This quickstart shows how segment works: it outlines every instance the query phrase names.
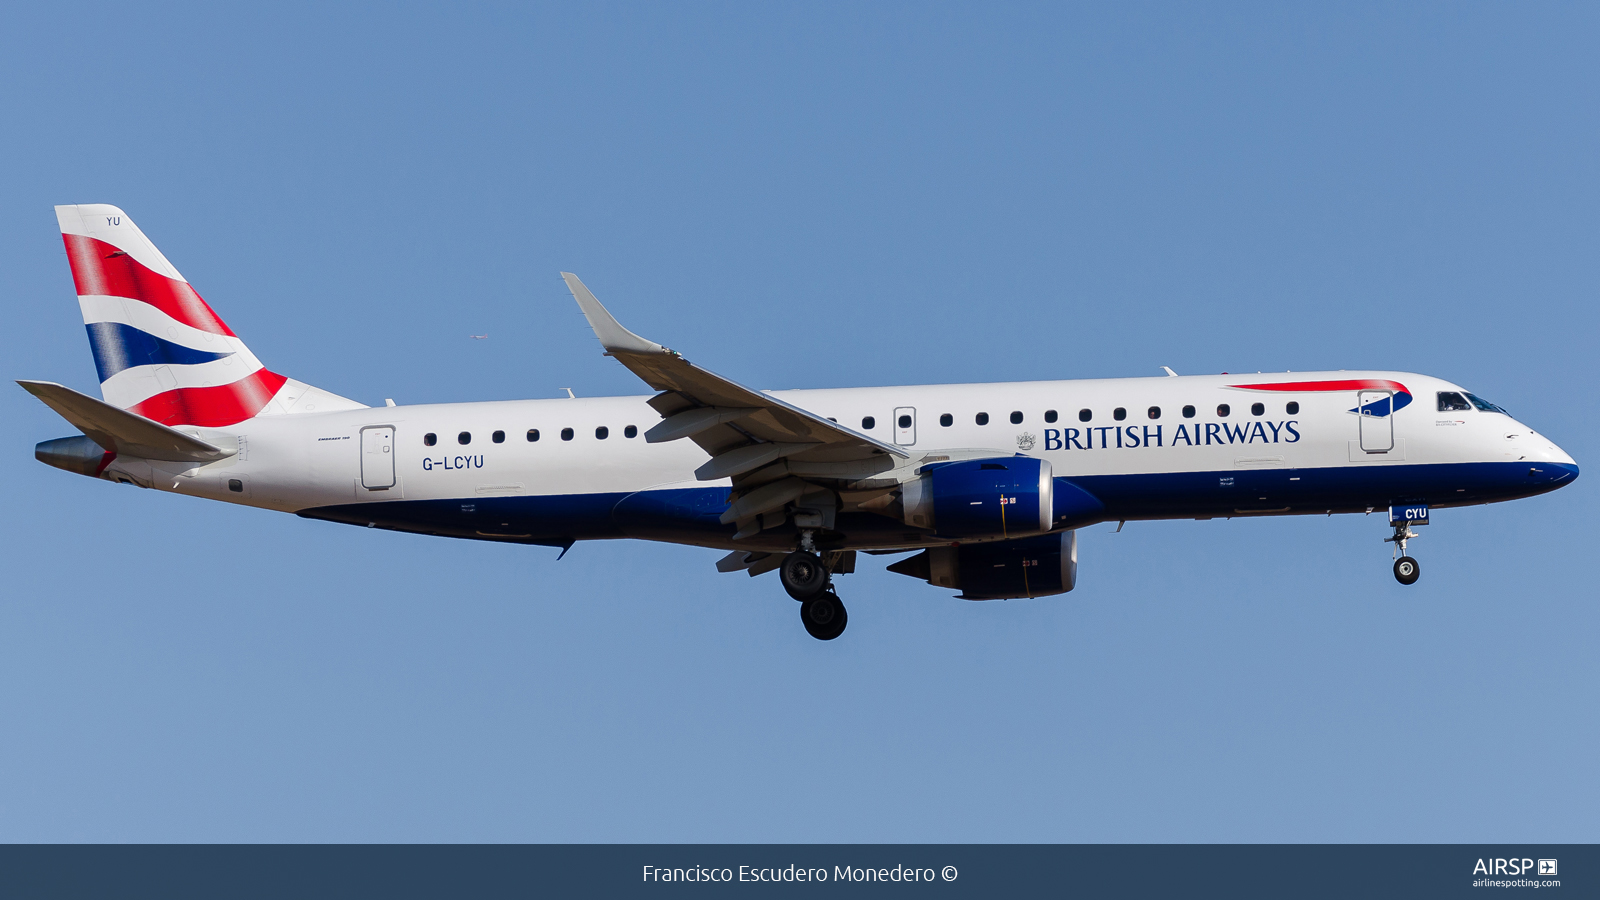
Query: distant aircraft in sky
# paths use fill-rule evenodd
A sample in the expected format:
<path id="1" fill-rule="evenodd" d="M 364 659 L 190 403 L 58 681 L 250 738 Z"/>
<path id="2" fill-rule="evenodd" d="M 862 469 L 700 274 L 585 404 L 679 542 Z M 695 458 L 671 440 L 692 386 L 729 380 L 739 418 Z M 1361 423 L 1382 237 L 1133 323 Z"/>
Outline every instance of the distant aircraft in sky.
<path id="1" fill-rule="evenodd" d="M 1071 591 L 1078 575 L 1075 528 L 1131 520 L 1388 512 L 1396 580 L 1411 585 L 1420 572 L 1406 545 L 1433 510 L 1530 497 L 1570 484 L 1580 472 L 1570 456 L 1497 406 L 1446 380 L 1405 372 L 1369 371 L 1164 377 L 766 392 L 743 388 L 622 327 L 575 275 L 562 276 L 605 351 L 649 385 L 651 396 L 369 407 L 266 369 L 120 209 L 106 204 L 56 207 L 101 385 L 102 400 L 44 381 L 18 382 L 83 432 L 36 445 L 36 458 L 57 468 L 102 479 L 372 528 L 570 549 L 579 540 L 634 538 L 724 549 L 719 572 L 778 573 L 809 634 L 828 641 L 843 633 L 848 617 L 832 581 L 855 570 L 858 554 L 913 554 L 887 567 L 974 600 L 1042 597 Z"/>
<path id="2" fill-rule="evenodd" d="M 480 335 L 469 335 L 470 339 L 480 340 L 484 340 L 488 339 L 489 335 L 487 334 Z"/>

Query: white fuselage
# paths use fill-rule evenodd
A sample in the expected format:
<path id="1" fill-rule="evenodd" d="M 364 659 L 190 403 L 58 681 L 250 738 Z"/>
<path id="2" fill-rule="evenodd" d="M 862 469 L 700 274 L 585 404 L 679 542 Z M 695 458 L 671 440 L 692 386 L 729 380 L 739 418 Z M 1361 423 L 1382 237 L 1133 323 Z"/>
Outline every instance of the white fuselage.
<path id="1" fill-rule="evenodd" d="M 1288 498 L 1306 476 L 1353 486 L 1375 477 L 1391 485 L 1429 467 L 1469 464 L 1542 463 L 1573 465 L 1571 458 L 1547 439 L 1498 411 L 1436 411 L 1435 392 L 1464 390 L 1437 378 L 1393 371 L 1169 377 L 786 391 L 772 395 L 919 456 L 959 448 L 1043 457 L 1059 478 L 1111 485 L 1115 479 L 1215 472 L 1222 488 L 1231 487 L 1231 473 L 1250 473 L 1246 486 L 1258 483 L 1262 470 L 1281 474 Z M 642 396 L 399 406 L 252 418 L 231 429 L 179 428 L 220 446 L 240 448 L 237 456 L 208 465 L 117 459 L 105 474 L 153 488 L 289 512 L 423 501 L 462 501 L 464 508 L 486 498 L 618 497 L 645 491 L 727 488 L 729 481 L 699 482 L 692 473 L 708 456 L 690 440 L 648 444 L 642 435 L 661 419 Z M 1343 381 L 1357 378 L 1404 383 L 1414 400 L 1379 423 L 1362 421 L 1355 391 L 1282 393 L 1233 387 L 1241 383 Z M 391 428 L 393 485 L 376 490 L 363 483 L 363 432 Z M 1262 494 L 1211 503 L 1208 514 L 1322 511 Z M 1147 499 L 1108 518 L 1193 517 L 1194 498 L 1166 506 Z M 1463 481 L 1460 502 L 1484 502 L 1541 491 L 1500 491 L 1490 498 Z M 1316 502 L 1342 511 L 1370 504 L 1355 497 L 1348 502 Z M 725 543 L 686 534 L 685 543 Z M 1452 505 L 1433 488 L 1433 506 Z"/>

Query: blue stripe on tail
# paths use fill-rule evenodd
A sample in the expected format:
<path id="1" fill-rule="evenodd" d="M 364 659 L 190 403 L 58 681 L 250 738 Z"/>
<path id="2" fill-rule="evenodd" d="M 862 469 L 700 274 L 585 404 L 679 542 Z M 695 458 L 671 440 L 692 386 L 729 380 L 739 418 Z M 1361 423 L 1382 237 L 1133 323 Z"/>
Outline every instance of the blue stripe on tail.
<path id="1" fill-rule="evenodd" d="M 113 322 L 99 322 L 86 326 L 100 380 L 103 383 L 117 373 L 129 368 L 145 365 L 190 365 L 209 362 L 233 355 L 232 352 L 209 352 L 186 347 L 160 338 L 126 324 Z"/>

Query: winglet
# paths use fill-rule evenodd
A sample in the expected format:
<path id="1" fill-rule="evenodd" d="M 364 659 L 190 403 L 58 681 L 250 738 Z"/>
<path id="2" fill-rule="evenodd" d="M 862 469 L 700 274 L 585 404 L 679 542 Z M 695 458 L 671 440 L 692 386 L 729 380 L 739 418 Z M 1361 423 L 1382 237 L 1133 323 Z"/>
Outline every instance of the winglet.
<path id="1" fill-rule="evenodd" d="M 670 350 L 661 345 L 638 336 L 621 325 L 597 299 L 575 274 L 563 272 L 562 276 L 594 332 L 607 352 L 624 352 L 650 354 L 672 354 Z"/>

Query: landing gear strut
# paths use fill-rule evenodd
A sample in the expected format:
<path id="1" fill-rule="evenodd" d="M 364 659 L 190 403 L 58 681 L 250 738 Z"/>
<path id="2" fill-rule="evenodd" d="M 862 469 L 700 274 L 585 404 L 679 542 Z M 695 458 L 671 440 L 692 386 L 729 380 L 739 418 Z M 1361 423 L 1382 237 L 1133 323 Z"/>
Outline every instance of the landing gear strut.
<path id="1" fill-rule="evenodd" d="M 836 594 L 828 590 L 801 604 L 801 618 L 806 631 L 817 640 L 830 641 L 841 635 L 846 628 L 848 617 L 846 609 Z"/>
<path id="2" fill-rule="evenodd" d="M 1411 529 L 1409 523 L 1394 524 L 1394 535 L 1383 540 L 1395 544 L 1395 551 L 1400 554 L 1394 563 L 1393 570 L 1399 584 L 1408 585 L 1415 583 L 1420 578 L 1420 566 L 1415 559 L 1406 554 L 1408 540 L 1420 536 Z"/>

